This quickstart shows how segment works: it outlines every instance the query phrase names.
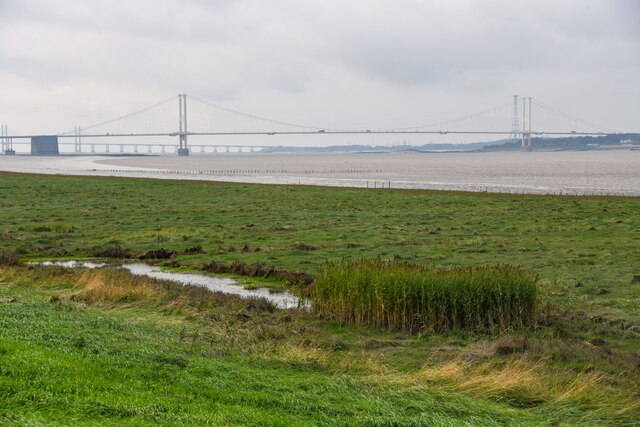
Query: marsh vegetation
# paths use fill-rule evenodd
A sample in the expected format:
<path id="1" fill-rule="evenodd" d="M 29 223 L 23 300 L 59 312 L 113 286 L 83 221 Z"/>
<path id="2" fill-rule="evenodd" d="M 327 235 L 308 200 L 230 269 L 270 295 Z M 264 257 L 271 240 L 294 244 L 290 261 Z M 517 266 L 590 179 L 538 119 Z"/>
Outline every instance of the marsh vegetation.
<path id="1" fill-rule="evenodd" d="M 370 190 L 99 178 L 54 177 L 2 174 L 0 186 L 0 424 L 236 425 L 281 424 L 431 425 L 435 424 L 526 425 L 636 425 L 640 415 L 640 322 L 638 274 L 640 210 L 639 198 L 524 196 L 388 190 Z M 148 261 L 181 271 L 245 275 L 248 285 L 286 288 L 315 296 L 319 311 L 279 310 L 262 300 L 247 300 L 129 274 L 109 268 L 93 271 L 24 265 L 27 260 L 94 257 L 98 254 L 104 257 L 151 257 Z"/>
<path id="2" fill-rule="evenodd" d="M 439 269 L 415 264 L 383 261 L 379 259 L 332 263 L 321 269 L 311 292 L 314 311 L 324 317 L 351 324 L 372 326 L 413 332 L 461 330 L 474 331 L 497 331 L 511 329 L 520 329 L 534 324 L 536 320 L 537 288 L 535 275 L 518 268 L 502 265 L 488 267 Z"/>

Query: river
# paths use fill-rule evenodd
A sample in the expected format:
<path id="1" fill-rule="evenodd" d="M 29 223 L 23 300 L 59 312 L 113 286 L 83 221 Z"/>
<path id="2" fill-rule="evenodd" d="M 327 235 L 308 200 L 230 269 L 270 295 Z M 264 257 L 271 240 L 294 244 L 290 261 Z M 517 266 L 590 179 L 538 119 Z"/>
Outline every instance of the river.
<path id="1" fill-rule="evenodd" d="M 174 155 L 152 156 L 60 156 L 56 157 L 0 156 L 0 170 L 31 173 L 138 177 L 284 184 L 296 184 L 353 187 L 456 190 L 543 194 L 640 195 L 640 151 L 626 150 L 603 150 L 599 151 L 456 153 L 369 153 L 277 154 L 255 153 L 223 153 L 178 157 Z"/>

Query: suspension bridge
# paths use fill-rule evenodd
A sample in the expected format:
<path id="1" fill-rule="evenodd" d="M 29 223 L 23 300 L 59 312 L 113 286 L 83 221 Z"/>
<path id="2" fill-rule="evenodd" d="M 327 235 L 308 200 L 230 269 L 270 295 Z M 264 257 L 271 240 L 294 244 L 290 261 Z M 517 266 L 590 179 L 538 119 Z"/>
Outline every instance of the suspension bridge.
<path id="1" fill-rule="evenodd" d="M 14 145 L 31 144 L 33 153 L 34 141 L 46 137 L 55 142 L 56 152 L 58 144 L 73 145 L 71 153 L 132 153 L 143 153 L 176 151 L 181 156 L 189 155 L 190 151 L 211 152 L 251 152 L 263 150 L 274 145 L 236 144 L 225 138 L 223 143 L 189 143 L 189 137 L 209 137 L 298 135 L 467 135 L 491 136 L 521 142 L 521 151 L 532 151 L 532 137 L 569 136 L 601 136 L 620 133 L 614 130 L 574 116 L 533 98 L 514 95 L 512 101 L 484 111 L 430 123 L 401 127 L 387 127 L 339 128 L 307 125 L 264 117 L 225 107 L 195 96 L 180 94 L 128 114 L 97 123 L 46 135 L 38 134 L 10 132 L 7 125 L 0 126 L 1 153 L 15 154 Z M 160 142 L 159 137 L 174 137 L 174 142 Z M 532 112 L 536 107 L 535 126 Z"/>

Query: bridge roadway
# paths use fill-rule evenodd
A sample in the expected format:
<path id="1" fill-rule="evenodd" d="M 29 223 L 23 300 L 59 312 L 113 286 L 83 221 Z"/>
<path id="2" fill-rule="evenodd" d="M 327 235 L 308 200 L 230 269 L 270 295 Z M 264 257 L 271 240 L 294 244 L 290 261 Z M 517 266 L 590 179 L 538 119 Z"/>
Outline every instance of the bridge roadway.
<path id="1" fill-rule="evenodd" d="M 474 130 L 464 131 L 442 130 L 325 130 L 321 129 L 316 131 L 301 131 L 227 132 L 186 132 L 182 133 L 178 132 L 164 133 L 117 133 L 95 134 L 82 134 L 80 138 L 127 137 L 141 137 L 178 136 L 182 135 L 191 136 L 238 136 L 291 135 L 356 135 L 365 134 L 380 135 L 393 134 L 406 135 L 412 134 L 441 135 L 512 135 L 512 131 L 478 131 Z M 526 131 L 525 135 L 540 136 L 564 135 L 587 136 L 601 136 L 610 135 L 611 132 L 546 131 L 545 131 Z M 8 135 L 4 138 L 13 139 L 30 139 L 38 135 Z M 70 134 L 59 134 L 57 138 L 76 138 L 78 135 Z"/>
<path id="2" fill-rule="evenodd" d="M 495 135 L 512 136 L 513 132 L 501 131 L 465 131 L 443 130 L 368 130 L 329 130 L 320 129 L 312 131 L 280 131 L 258 132 L 181 132 L 159 133 L 122 133 L 88 134 L 77 135 L 73 134 L 58 134 L 57 138 L 75 138 L 74 143 L 59 143 L 66 145 L 74 145 L 74 153 L 84 153 L 81 146 L 89 146 L 89 153 L 96 153 L 96 146 L 104 146 L 105 154 L 114 152 L 125 153 L 124 147 L 133 148 L 133 153 L 139 153 L 139 147 L 147 147 L 147 153 L 152 153 L 152 147 L 158 147 L 164 154 L 168 149 L 180 147 L 176 144 L 142 143 L 101 143 L 97 142 L 85 143 L 78 142 L 78 136 L 82 140 L 89 138 L 155 137 L 206 136 L 248 136 L 301 135 L 446 135 Z M 199 148 L 201 153 L 209 152 L 206 150 L 211 147 L 213 153 L 224 152 L 252 152 L 259 151 L 272 146 L 268 145 L 228 144 L 188 144 L 191 149 Z M 602 136 L 611 134 L 606 132 L 586 132 L 526 131 L 523 139 L 538 136 L 564 135 L 569 136 Z M 5 135 L 3 139 L 3 147 L 7 146 L 28 144 L 31 138 L 39 135 Z M 111 147 L 115 147 L 116 151 L 112 151 Z"/>
<path id="3" fill-rule="evenodd" d="M 158 148 L 160 153 L 173 152 L 170 150 L 177 150 L 179 144 L 140 143 L 107 143 L 103 142 L 99 143 L 95 142 L 80 144 L 80 151 L 76 151 L 76 143 L 71 143 L 59 142 L 60 146 L 74 147 L 63 153 L 96 153 L 96 148 L 104 148 L 103 153 L 121 153 L 125 154 L 138 153 L 155 153 L 159 152 L 152 150 Z M 251 153 L 260 151 L 271 146 L 261 145 L 240 145 L 226 144 L 222 145 L 204 144 L 189 144 L 189 148 L 194 152 L 207 153 Z M 15 146 L 26 146 L 30 145 L 30 141 L 24 140 L 11 143 Z"/>

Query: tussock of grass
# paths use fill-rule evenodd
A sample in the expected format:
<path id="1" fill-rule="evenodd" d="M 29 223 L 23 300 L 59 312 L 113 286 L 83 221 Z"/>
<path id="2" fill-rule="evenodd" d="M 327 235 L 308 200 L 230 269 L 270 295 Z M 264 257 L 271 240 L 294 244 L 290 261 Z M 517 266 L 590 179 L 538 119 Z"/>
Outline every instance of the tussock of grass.
<path id="1" fill-rule="evenodd" d="M 550 400 L 550 395 L 549 383 L 545 382 L 543 377 L 537 374 L 534 364 L 530 362 L 524 363 L 514 360 L 506 362 L 500 369 L 486 364 L 475 366 L 469 361 L 457 359 L 436 367 L 424 369 L 418 376 L 430 383 L 441 384 L 455 383 L 455 388 L 466 391 L 475 396 L 481 396 L 493 400 L 506 401 L 515 406 L 526 407 L 544 403 Z"/>
<path id="2" fill-rule="evenodd" d="M 104 246 L 95 248 L 91 251 L 91 255 L 95 257 L 106 258 L 119 258 L 117 259 L 126 258 L 130 258 L 131 254 L 130 250 L 122 247 L 116 244 L 111 244 Z"/>
<path id="3" fill-rule="evenodd" d="M 619 423 L 625 424 L 637 418 L 640 413 L 640 405 L 634 397 L 624 393 L 612 386 L 612 379 L 606 373 L 595 371 L 588 371 L 577 373 L 566 370 L 550 369 L 544 361 L 534 361 L 527 358 L 519 357 L 500 362 L 496 360 L 478 363 L 461 358 L 457 358 L 441 365 L 426 367 L 416 374 L 414 381 L 419 384 L 423 383 L 442 386 L 465 392 L 473 396 L 506 403 L 515 407 L 540 407 L 548 411 L 571 408 L 575 416 L 580 417 L 579 413 L 595 415 L 599 413 L 614 417 Z"/>
<path id="4" fill-rule="evenodd" d="M 201 286 L 183 285 L 144 277 L 134 276 L 125 271 L 117 269 L 86 270 L 77 281 L 78 291 L 71 295 L 69 299 L 85 302 L 89 304 L 98 303 L 110 305 L 124 304 L 128 303 L 151 307 L 179 314 L 194 314 L 205 315 L 219 308 L 228 309 L 241 307 L 249 311 L 273 313 L 275 309 L 274 304 L 263 298 L 251 298 L 240 300 L 235 296 L 217 292 L 213 292 Z"/>
<path id="5" fill-rule="evenodd" d="M 6 249 L 0 248 L 0 266 L 16 266 L 20 264 L 20 260 L 16 252 L 12 250 L 8 250 Z"/>
<path id="6" fill-rule="evenodd" d="M 151 300 L 158 301 L 160 296 L 157 286 L 150 281 L 143 278 L 134 280 L 121 272 L 117 271 L 87 271 L 83 273 L 78 282 L 82 287 L 81 291 L 74 295 L 74 299 L 82 300 L 90 303 L 101 302 L 117 302 L 117 303 L 138 301 L 143 300 Z"/>
<path id="7" fill-rule="evenodd" d="M 481 331 L 525 327 L 534 323 L 537 295 L 537 277 L 519 268 L 505 265 L 473 268 L 436 269 L 408 263 L 361 260 L 327 264 L 321 271 L 312 290 L 313 308 L 322 316 L 346 323 L 404 330 L 414 332 L 424 330 L 445 331 L 455 329 Z"/>

